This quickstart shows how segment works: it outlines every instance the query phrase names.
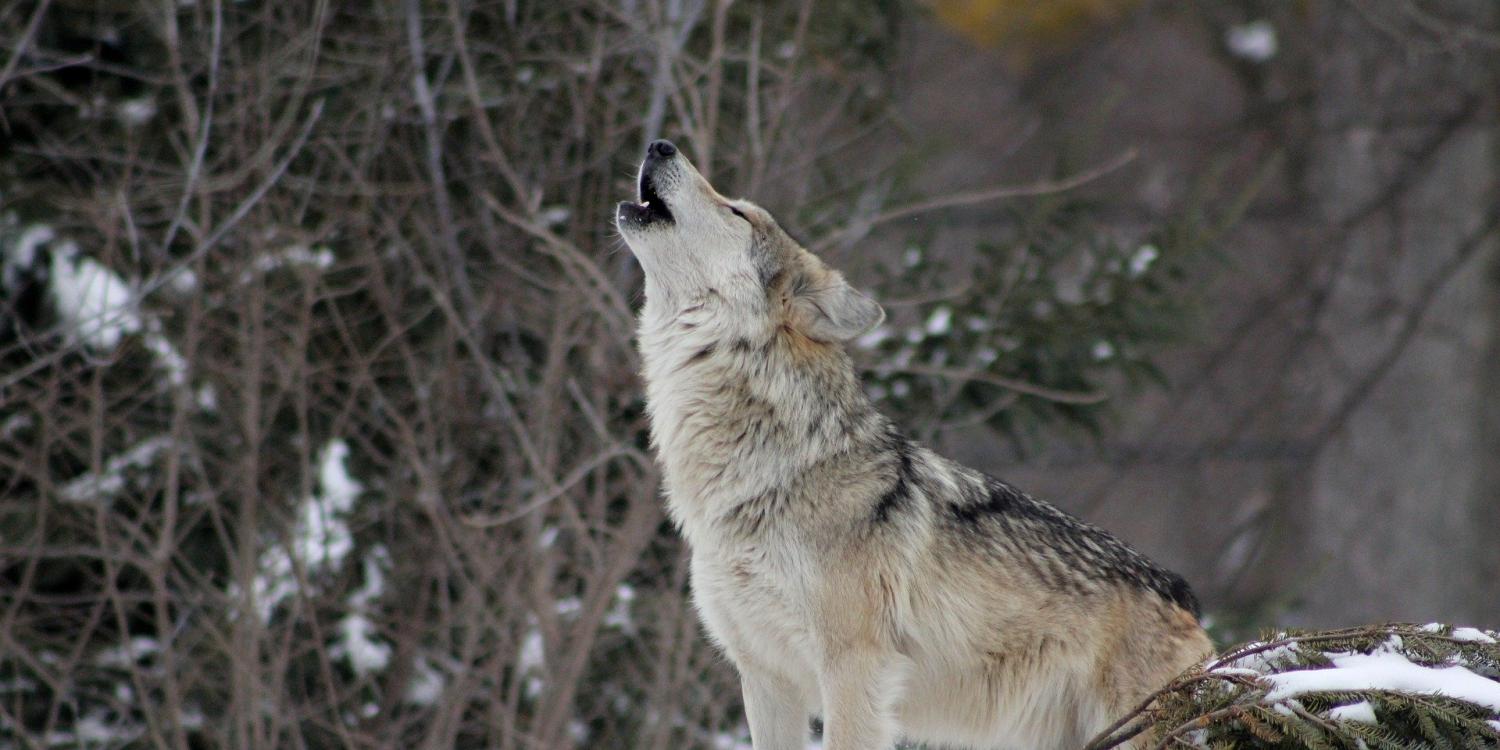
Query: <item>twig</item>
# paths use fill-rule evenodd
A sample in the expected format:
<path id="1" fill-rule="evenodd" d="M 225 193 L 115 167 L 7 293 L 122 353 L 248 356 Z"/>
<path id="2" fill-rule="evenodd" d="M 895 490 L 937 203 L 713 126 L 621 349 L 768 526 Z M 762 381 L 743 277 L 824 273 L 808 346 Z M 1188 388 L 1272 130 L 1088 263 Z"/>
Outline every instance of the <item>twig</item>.
<path id="1" fill-rule="evenodd" d="M 941 209 L 985 203 L 1008 198 L 1046 195 L 1064 192 L 1092 182 L 1131 163 L 1138 155 L 1136 149 L 1130 149 L 1095 167 L 1072 176 L 1057 180 L 1045 180 L 1023 185 L 1003 186 L 976 191 L 947 195 L 898 207 L 884 212 L 864 221 L 859 221 L 817 242 L 814 247 L 815 251 L 823 250 L 836 243 L 847 242 L 863 235 L 876 226 L 912 216 Z"/>
<path id="2" fill-rule="evenodd" d="M 228 232 L 232 230 L 281 178 L 294 159 L 298 156 L 323 112 L 325 100 L 320 99 L 315 101 L 304 125 L 285 156 L 273 169 L 270 175 L 243 200 L 239 203 L 229 217 L 217 227 L 188 255 L 140 289 L 137 299 L 142 299 L 171 281 L 192 263 L 213 248 Z"/>
<path id="3" fill-rule="evenodd" d="M 20 61 L 25 54 L 40 25 L 42 19 L 51 3 L 51 0 L 41 0 L 33 11 L 21 36 L 4 68 L 0 70 L 0 93 L 3 93 L 5 86 L 10 80 Z"/>
<path id="4" fill-rule="evenodd" d="M 222 35 L 222 9 L 220 0 L 213 2 L 213 24 L 211 32 L 211 49 L 208 72 L 208 86 L 205 98 L 203 119 L 199 120 L 195 117 L 191 121 L 197 124 L 197 136 L 192 158 L 183 186 L 176 212 L 165 233 L 161 245 L 163 253 L 169 253 L 173 240 L 186 215 L 188 205 L 195 191 L 206 152 L 213 119 Z M 175 44 L 176 36 L 175 15 L 173 17 L 171 37 Z M 190 93 L 180 90 L 178 95 L 191 102 Z M 175 8 L 170 8 L 167 13 L 175 14 Z"/>
<path id="5" fill-rule="evenodd" d="M 425 157 L 432 184 L 432 197 L 438 216 L 438 232 L 447 255 L 447 268 L 463 308 L 464 318 L 468 325 L 475 325 L 479 313 L 468 275 L 464 255 L 457 242 L 454 216 L 448 193 L 448 179 L 444 168 L 442 137 L 438 126 L 435 102 L 425 69 L 426 56 L 422 35 L 422 23 L 419 0 L 406 0 L 407 39 L 413 67 L 412 87 L 422 121 L 426 148 Z"/>
<path id="6" fill-rule="evenodd" d="M 985 383 L 1055 402 L 1071 404 L 1094 404 L 1108 400 L 1108 394 L 1096 391 L 1068 391 L 993 374 L 985 371 L 912 365 L 898 367 L 878 366 L 872 369 L 882 373 L 899 373 Z"/>

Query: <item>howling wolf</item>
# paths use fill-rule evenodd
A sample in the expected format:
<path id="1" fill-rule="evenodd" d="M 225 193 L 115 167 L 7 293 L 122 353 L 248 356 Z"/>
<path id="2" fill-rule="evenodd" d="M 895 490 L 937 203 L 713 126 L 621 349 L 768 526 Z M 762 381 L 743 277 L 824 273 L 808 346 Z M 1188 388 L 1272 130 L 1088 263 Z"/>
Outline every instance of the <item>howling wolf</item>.
<path id="1" fill-rule="evenodd" d="M 719 195 L 671 142 L 651 142 L 638 176 L 638 201 L 618 205 L 616 225 L 645 272 L 645 296 L 638 333 L 654 444 L 663 472 L 669 513 L 690 544 L 693 599 L 709 634 L 738 668 L 754 746 L 758 750 L 804 750 L 811 716 L 822 716 L 827 750 L 871 750 L 892 747 L 898 738 L 948 747 L 1029 750 L 1074 750 L 1175 675 L 1212 653 L 1185 580 L 1151 562 L 1116 538 L 1000 481 L 942 457 L 906 438 L 865 396 L 844 345 L 884 320 L 883 309 L 786 234 L 764 209 Z"/>

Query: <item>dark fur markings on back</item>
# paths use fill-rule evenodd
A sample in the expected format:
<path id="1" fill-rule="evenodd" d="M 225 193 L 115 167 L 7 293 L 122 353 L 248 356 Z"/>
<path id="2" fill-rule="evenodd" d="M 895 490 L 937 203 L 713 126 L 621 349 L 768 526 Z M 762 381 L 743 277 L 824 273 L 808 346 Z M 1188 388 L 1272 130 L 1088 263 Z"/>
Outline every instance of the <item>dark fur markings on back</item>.
<path id="1" fill-rule="evenodd" d="M 910 441 L 901 435 L 892 431 L 889 441 L 889 447 L 896 455 L 896 470 L 892 485 L 876 502 L 873 513 L 875 523 L 883 523 L 891 519 L 892 514 L 911 504 L 915 480 L 912 456 L 914 448 Z"/>
<path id="2" fill-rule="evenodd" d="M 1149 591 L 1199 617 L 1199 604 L 1183 577 L 1160 567 L 1107 532 L 1082 521 L 1049 504 L 1039 501 L 999 480 L 987 477 L 984 486 L 973 486 L 965 498 L 952 502 L 946 510 L 955 523 L 993 540 L 1026 566 L 1029 571 L 1048 587 L 1080 593 L 1100 582 L 1122 583 Z"/>

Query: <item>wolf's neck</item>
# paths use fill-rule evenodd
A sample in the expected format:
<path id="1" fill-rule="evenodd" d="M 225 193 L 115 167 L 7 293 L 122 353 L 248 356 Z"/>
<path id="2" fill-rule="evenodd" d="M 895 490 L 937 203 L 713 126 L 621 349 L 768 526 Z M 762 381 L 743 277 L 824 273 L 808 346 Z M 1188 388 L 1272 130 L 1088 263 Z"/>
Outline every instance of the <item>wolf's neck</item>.
<path id="1" fill-rule="evenodd" d="M 867 401 L 847 355 L 838 348 L 812 342 L 789 330 L 747 322 L 767 319 L 760 315 L 729 316 L 710 302 L 699 308 L 688 308 L 673 315 L 643 316 L 640 339 L 653 439 L 663 469 L 670 510 L 680 524 L 712 518 L 718 506 L 739 502 L 791 485 L 812 466 L 830 456 L 860 448 L 858 436 L 881 434 L 875 424 L 884 420 Z"/>

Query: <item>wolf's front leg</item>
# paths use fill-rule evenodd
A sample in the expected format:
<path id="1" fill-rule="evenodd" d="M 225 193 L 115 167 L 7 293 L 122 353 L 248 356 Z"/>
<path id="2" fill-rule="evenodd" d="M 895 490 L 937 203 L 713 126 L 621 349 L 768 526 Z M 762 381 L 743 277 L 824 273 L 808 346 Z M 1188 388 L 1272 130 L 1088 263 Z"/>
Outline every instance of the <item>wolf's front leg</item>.
<path id="1" fill-rule="evenodd" d="M 873 649 L 843 651 L 827 658 L 820 675 L 824 712 L 824 750 L 889 750 L 895 743 L 898 731 L 893 712 L 901 685 L 900 656 Z"/>
<path id="2" fill-rule="evenodd" d="M 754 750 L 805 750 L 808 738 L 808 710 L 800 701 L 801 692 L 788 681 L 765 674 L 746 671 L 742 668 L 741 673 L 742 692 Z"/>

